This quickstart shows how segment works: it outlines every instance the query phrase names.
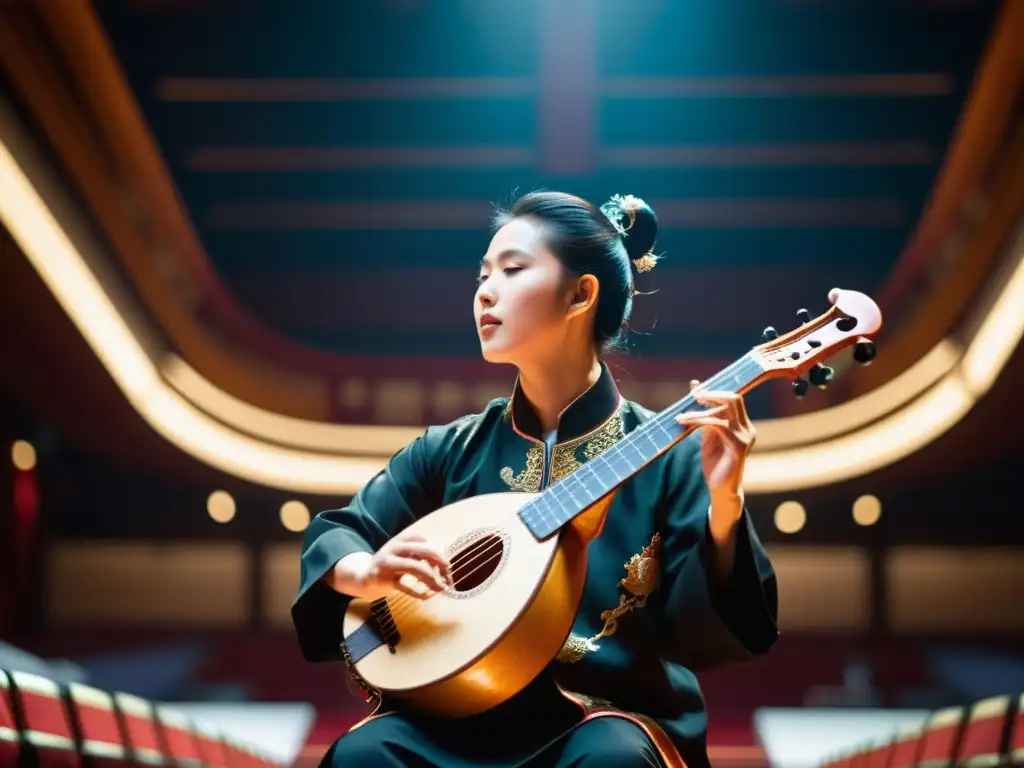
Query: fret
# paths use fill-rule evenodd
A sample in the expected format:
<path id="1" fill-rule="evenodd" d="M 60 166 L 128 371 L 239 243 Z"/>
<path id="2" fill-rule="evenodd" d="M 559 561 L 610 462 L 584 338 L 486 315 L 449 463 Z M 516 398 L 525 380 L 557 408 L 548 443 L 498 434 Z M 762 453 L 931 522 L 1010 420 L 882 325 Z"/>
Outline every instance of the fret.
<path id="1" fill-rule="evenodd" d="M 624 452 L 620 449 L 607 459 L 607 462 L 610 466 L 614 475 L 621 479 L 625 479 L 629 477 L 637 471 L 640 467 L 634 467 L 628 460 Z"/>
<path id="2" fill-rule="evenodd" d="M 539 540 L 552 534 L 598 500 L 630 478 L 679 439 L 684 430 L 675 420 L 678 414 L 702 408 L 691 394 L 687 395 L 655 416 L 574 472 L 548 488 L 519 511 L 521 519 Z M 712 390 L 741 391 L 756 380 L 764 371 L 754 358 L 748 354 L 705 382 L 705 389 Z"/>
<path id="3" fill-rule="evenodd" d="M 640 458 L 640 464 L 634 467 L 630 461 L 631 470 L 632 468 L 634 472 L 642 468 L 648 461 L 648 457 L 640 450 L 638 445 L 634 442 L 630 442 L 623 445 L 622 451 L 631 450 Z"/>

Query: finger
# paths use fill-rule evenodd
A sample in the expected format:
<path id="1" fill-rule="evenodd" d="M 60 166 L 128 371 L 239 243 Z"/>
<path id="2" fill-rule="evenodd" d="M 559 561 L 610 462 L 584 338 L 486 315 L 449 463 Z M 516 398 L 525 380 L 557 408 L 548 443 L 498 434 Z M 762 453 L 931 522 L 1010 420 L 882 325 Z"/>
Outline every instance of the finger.
<path id="1" fill-rule="evenodd" d="M 727 405 L 720 405 L 704 410 L 700 410 L 688 411 L 678 415 L 677 418 L 686 418 L 686 419 L 704 416 L 716 416 L 725 413 L 729 410 Z"/>
<path id="2" fill-rule="evenodd" d="M 393 554 L 400 556 L 423 560 L 437 567 L 446 577 L 450 577 L 451 571 L 450 562 L 436 547 L 424 542 L 403 542 L 394 548 Z"/>
<path id="3" fill-rule="evenodd" d="M 728 417 L 734 430 L 747 430 L 753 428 L 747 415 L 743 398 L 733 393 L 710 393 L 707 398 L 701 397 L 696 398 L 702 404 L 718 403 L 720 407 L 726 408 Z"/>
<path id="4" fill-rule="evenodd" d="M 427 540 L 423 535 L 412 532 L 404 532 L 397 535 L 394 540 L 396 543 L 411 542 L 424 542 Z"/>
<path id="5" fill-rule="evenodd" d="M 749 418 L 745 404 L 745 400 L 743 397 L 739 397 L 736 404 L 738 415 L 738 419 L 739 423 L 749 430 L 753 430 L 753 425 Z"/>
<path id="6" fill-rule="evenodd" d="M 389 571 L 396 574 L 408 574 L 420 580 L 426 587 L 442 592 L 446 587 L 444 581 L 433 568 L 424 561 L 406 557 L 394 556 L 385 564 Z"/>
<path id="7" fill-rule="evenodd" d="M 704 391 L 698 390 L 695 395 L 696 399 L 701 402 L 707 401 L 722 402 L 736 402 L 742 399 L 738 393 L 726 391 Z"/>
<path id="8" fill-rule="evenodd" d="M 750 422 L 745 405 L 745 400 L 741 394 L 732 392 L 722 391 L 713 391 L 715 392 L 699 393 L 695 398 L 703 404 L 715 402 L 729 405 L 735 409 L 736 419 L 736 424 L 747 426 Z"/>
<path id="9" fill-rule="evenodd" d="M 437 593 L 426 589 L 417 589 L 409 586 L 399 579 L 395 581 L 394 586 L 396 590 L 404 594 L 417 599 L 423 600 L 432 596 Z"/>
<path id="10" fill-rule="evenodd" d="M 732 424 L 726 423 L 724 424 L 711 425 L 711 429 L 721 434 L 724 440 L 729 441 L 738 451 L 745 451 L 750 444 L 749 438 L 745 430 L 737 430 Z"/>
<path id="11" fill-rule="evenodd" d="M 715 427 L 720 428 L 726 432 L 730 432 L 728 421 L 724 419 L 711 417 L 707 417 L 702 414 L 699 418 L 687 418 L 687 415 L 677 417 L 677 422 L 684 426 L 701 427 Z"/>

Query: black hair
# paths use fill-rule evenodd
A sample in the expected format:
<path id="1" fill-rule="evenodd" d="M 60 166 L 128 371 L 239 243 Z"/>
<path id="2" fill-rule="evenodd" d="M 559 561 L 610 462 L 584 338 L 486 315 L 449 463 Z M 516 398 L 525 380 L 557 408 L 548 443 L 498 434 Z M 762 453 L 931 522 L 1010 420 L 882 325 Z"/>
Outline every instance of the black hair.
<path id="1" fill-rule="evenodd" d="M 653 210 L 642 200 L 633 196 L 614 196 L 600 208 L 573 194 L 542 191 L 529 193 L 518 199 L 510 209 L 498 211 L 494 219 L 495 231 L 514 219 L 528 217 L 542 222 L 547 231 L 547 243 L 568 273 L 578 276 L 590 274 L 596 278 L 600 287 L 594 327 L 594 339 L 601 354 L 608 354 L 624 347 L 635 289 L 632 271 L 645 272 L 654 267 L 657 258 L 652 251 L 657 237 L 658 221 Z"/>

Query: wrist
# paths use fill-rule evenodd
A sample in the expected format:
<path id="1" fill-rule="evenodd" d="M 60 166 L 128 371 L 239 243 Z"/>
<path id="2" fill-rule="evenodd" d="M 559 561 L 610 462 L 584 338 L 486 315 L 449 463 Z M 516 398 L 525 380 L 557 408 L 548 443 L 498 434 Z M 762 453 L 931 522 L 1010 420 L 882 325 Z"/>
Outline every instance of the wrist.
<path id="1" fill-rule="evenodd" d="M 744 496 L 742 490 L 737 492 L 725 492 L 712 494 L 709 509 L 709 526 L 711 535 L 717 544 L 724 543 L 733 537 L 743 513 L 744 505 Z"/>
<path id="2" fill-rule="evenodd" d="M 359 597 L 362 586 L 365 582 L 373 562 L 373 553 L 358 551 L 347 555 L 337 562 L 325 576 L 325 581 L 334 591 L 354 597 Z"/>

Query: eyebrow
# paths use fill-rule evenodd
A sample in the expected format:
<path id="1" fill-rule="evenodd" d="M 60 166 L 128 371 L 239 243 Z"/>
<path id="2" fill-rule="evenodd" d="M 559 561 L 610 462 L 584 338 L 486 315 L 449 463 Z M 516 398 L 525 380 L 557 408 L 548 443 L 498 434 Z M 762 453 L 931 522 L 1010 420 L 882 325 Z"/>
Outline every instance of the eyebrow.
<path id="1" fill-rule="evenodd" d="M 516 256 L 523 257 L 530 259 L 534 258 L 531 254 L 523 250 L 515 248 L 509 248 L 499 253 L 493 260 L 495 262 L 500 263 Z M 488 260 L 485 256 L 480 262 L 480 267 L 485 266 Z"/>

